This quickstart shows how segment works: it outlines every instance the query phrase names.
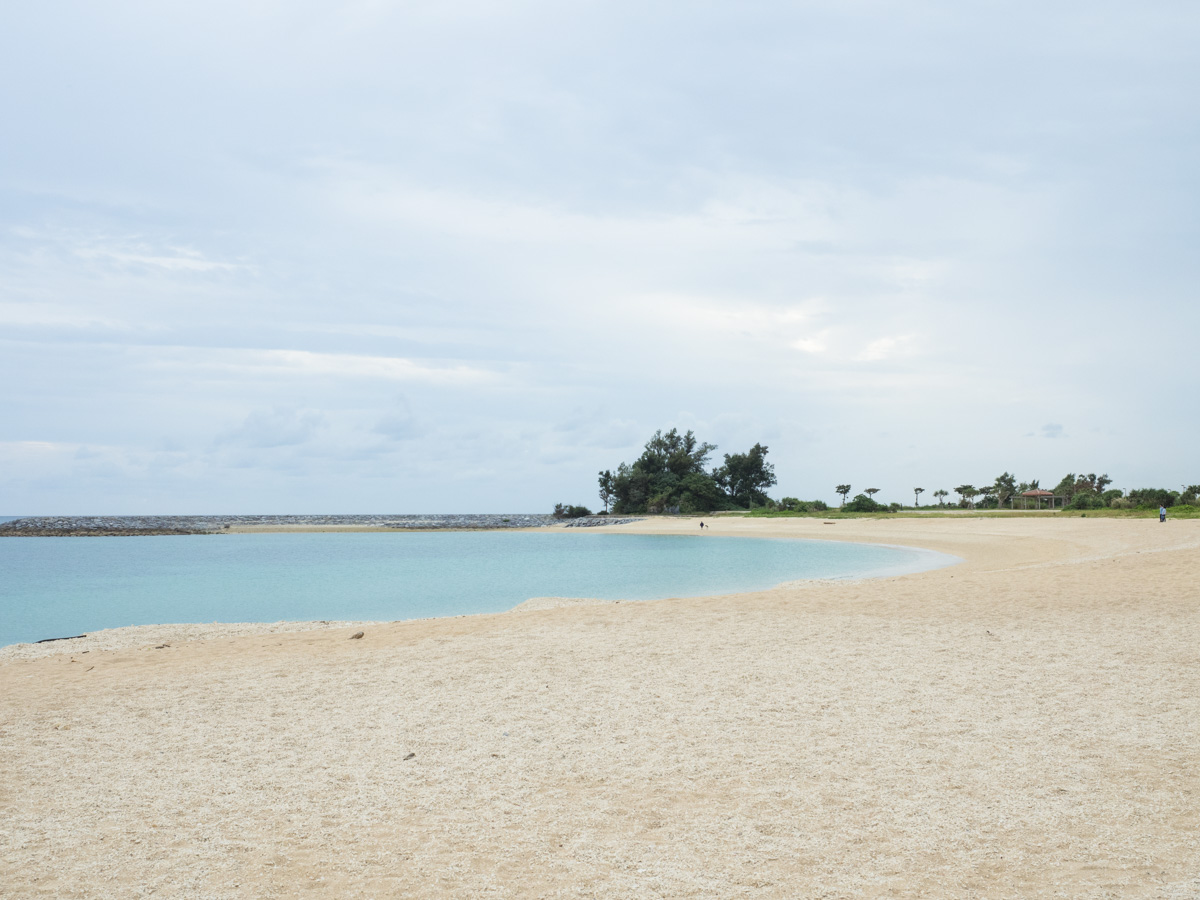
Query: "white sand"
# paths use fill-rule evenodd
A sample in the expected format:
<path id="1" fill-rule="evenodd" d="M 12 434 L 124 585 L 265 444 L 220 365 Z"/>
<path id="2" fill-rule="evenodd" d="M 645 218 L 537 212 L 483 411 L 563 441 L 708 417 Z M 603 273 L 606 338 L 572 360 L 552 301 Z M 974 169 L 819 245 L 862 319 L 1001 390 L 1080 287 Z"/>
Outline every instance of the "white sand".
<path id="1" fill-rule="evenodd" d="M 1200 897 L 1200 521 L 1069 519 L 858 520 L 825 527 L 818 520 L 712 520 L 713 533 L 854 539 L 928 547 L 965 558 L 959 567 L 876 581 L 795 585 L 733 597 L 555 606 L 496 615 L 286 632 L 275 626 L 169 627 L 102 632 L 93 648 L 42 644 L 41 658 L 0 655 L 0 896 L 9 897 Z M 646 522 L 626 530 L 670 531 L 672 523 Z"/>

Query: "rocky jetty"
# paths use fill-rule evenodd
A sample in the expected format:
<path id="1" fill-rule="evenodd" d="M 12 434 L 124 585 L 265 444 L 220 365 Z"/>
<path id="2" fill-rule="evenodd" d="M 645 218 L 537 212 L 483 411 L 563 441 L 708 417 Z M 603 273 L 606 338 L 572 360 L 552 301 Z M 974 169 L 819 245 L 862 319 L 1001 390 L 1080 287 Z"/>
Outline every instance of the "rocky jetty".
<path id="1" fill-rule="evenodd" d="M 565 527 L 595 527 L 613 525 L 619 525 L 637 522 L 640 518 L 617 518 L 602 516 L 581 518 L 566 521 Z"/>
<path id="2" fill-rule="evenodd" d="M 542 527 L 563 523 L 550 515 L 527 514 L 445 515 L 410 515 L 342 515 L 168 516 L 28 517 L 0 524 L 0 536 L 96 536 L 218 534 L 231 529 L 247 527 L 268 528 L 275 526 L 285 527 L 324 526 L 359 527 L 402 530 L 491 530 Z M 593 519 L 570 521 L 567 526 L 576 527 L 626 523 L 637 520 L 597 517 Z"/>

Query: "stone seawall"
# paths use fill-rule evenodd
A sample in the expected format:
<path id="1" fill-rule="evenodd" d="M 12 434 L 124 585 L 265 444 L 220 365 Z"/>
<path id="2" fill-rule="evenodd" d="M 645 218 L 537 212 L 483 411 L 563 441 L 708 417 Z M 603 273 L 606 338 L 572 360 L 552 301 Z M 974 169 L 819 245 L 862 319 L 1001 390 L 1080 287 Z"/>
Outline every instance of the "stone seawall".
<path id="1" fill-rule="evenodd" d="M 493 530 L 543 527 L 565 524 L 551 515 L 521 514 L 407 515 L 301 515 L 175 516 L 28 517 L 0 524 L 0 536 L 119 536 L 144 535 L 219 534 L 230 529 L 251 528 L 355 527 L 400 530 Z M 567 521 L 569 527 L 580 527 L 629 523 L 637 519 L 596 518 Z"/>

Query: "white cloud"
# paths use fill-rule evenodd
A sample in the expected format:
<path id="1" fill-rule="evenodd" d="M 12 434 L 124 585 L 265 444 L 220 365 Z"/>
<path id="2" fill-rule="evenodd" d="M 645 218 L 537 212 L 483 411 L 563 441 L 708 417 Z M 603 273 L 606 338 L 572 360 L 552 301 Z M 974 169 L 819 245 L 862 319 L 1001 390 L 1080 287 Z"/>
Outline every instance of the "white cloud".
<path id="1" fill-rule="evenodd" d="M 905 353 L 907 349 L 911 347 L 913 339 L 913 335 L 897 335 L 879 338 L 869 342 L 857 356 L 856 359 L 862 362 L 874 362 L 892 358 Z"/>
<path id="2" fill-rule="evenodd" d="M 166 253 L 157 253 L 149 247 L 122 248 L 99 246 L 77 247 L 73 252 L 82 259 L 110 262 L 120 266 L 141 266 L 181 272 L 200 272 L 229 271 L 244 267 L 239 265 L 207 259 L 198 251 L 187 248 L 169 247 Z"/>
<path id="3" fill-rule="evenodd" d="M 447 385 L 477 385 L 497 380 L 501 376 L 495 372 L 460 363 L 440 363 L 401 357 L 319 352 L 283 349 L 184 348 L 156 348 L 146 364 L 151 368 L 178 369 L 244 375 L 310 378 L 327 377 L 376 381 L 392 381 Z"/>
<path id="4" fill-rule="evenodd" d="M 323 416 L 315 411 L 304 411 L 292 409 L 254 410 L 236 427 L 225 432 L 217 438 L 217 443 L 264 449 L 299 445 L 310 441 L 326 424 Z"/>
<path id="5" fill-rule="evenodd" d="M 792 347 L 806 353 L 813 354 L 817 354 L 824 353 L 828 346 L 828 341 L 830 333 L 830 329 L 824 329 L 807 337 L 797 338 L 790 343 Z"/>
<path id="6" fill-rule="evenodd" d="M 406 396 L 400 396 L 397 400 L 393 408 L 377 421 L 373 429 L 374 433 L 382 435 L 396 441 L 410 440 L 421 436 L 424 430 L 413 415 L 411 405 Z"/>
<path id="7" fill-rule="evenodd" d="M 15 326 L 46 326 L 69 329 L 91 329 L 96 328 L 132 330 L 128 324 L 94 311 L 57 305 L 26 303 L 0 303 L 0 324 Z"/>

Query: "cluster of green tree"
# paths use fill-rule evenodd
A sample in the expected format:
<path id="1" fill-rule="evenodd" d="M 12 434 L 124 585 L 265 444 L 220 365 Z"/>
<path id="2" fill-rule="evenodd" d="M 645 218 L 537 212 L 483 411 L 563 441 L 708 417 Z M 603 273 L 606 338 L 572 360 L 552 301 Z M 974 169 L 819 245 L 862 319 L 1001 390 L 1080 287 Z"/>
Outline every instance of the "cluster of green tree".
<path id="1" fill-rule="evenodd" d="M 873 495 L 879 489 L 869 489 L 871 496 L 866 492 L 857 494 L 854 498 L 842 504 L 841 509 L 850 512 L 896 512 L 903 508 L 899 502 L 885 504 L 874 500 Z"/>
<path id="2" fill-rule="evenodd" d="M 621 463 L 615 472 L 606 470 L 599 473 L 599 496 L 606 510 L 619 514 L 660 513 L 697 513 L 723 509 L 746 509 L 773 503 L 764 490 L 777 483 L 773 467 L 766 459 L 768 448 L 757 442 L 746 454 L 724 454 L 724 464 L 709 471 L 705 468 L 716 445 L 699 441 L 690 430 L 681 435 L 674 428 L 664 434 L 660 429 L 646 444 L 642 455 L 631 464 Z"/>
<path id="3" fill-rule="evenodd" d="M 881 489 L 877 488 L 868 488 L 848 502 L 846 498 L 852 489 L 852 485 L 848 483 L 835 486 L 836 492 L 842 495 L 841 510 L 853 512 L 880 512 L 897 511 L 901 509 L 902 505 L 896 502 L 889 504 L 880 503 L 874 499 L 875 494 L 879 493 Z M 924 489 L 920 487 L 917 491 L 918 496 Z"/>
<path id="4" fill-rule="evenodd" d="M 778 501 L 777 508 L 780 510 L 790 512 L 822 512 L 828 510 L 828 506 L 824 501 L 820 500 L 805 501 L 792 497 L 785 497 Z"/>
<path id="5" fill-rule="evenodd" d="M 1200 485 L 1189 485 L 1181 492 L 1173 491 L 1162 488 L 1147 488 L 1135 489 L 1128 491 L 1125 500 L 1133 507 L 1152 507 L 1157 506 L 1170 507 L 1178 505 L 1196 506 L 1200 500 Z"/>
<path id="6" fill-rule="evenodd" d="M 590 510 L 586 506 L 565 505 L 561 503 L 557 503 L 554 508 L 553 513 L 554 518 L 565 518 L 569 519 L 586 517 L 592 514 Z"/>

